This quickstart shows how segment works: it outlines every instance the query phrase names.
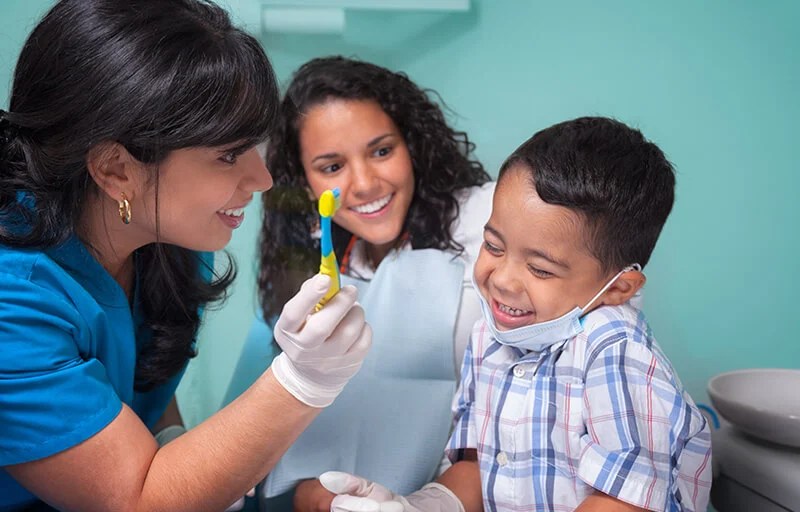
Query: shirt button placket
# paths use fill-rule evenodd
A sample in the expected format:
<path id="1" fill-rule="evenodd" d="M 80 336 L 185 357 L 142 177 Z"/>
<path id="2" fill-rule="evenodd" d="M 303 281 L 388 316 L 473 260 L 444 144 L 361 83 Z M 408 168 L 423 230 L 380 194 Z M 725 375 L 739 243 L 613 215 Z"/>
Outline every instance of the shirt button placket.
<path id="1" fill-rule="evenodd" d="M 506 453 L 502 451 L 496 455 L 496 460 L 499 466 L 503 467 L 507 465 L 508 463 L 508 457 Z"/>

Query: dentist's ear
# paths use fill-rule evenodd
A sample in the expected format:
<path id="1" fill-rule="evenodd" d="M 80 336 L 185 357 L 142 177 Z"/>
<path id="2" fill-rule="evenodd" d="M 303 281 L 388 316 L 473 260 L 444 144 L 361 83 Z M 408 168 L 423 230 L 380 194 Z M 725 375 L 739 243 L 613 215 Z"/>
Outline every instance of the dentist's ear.
<path id="1" fill-rule="evenodd" d="M 141 187 L 142 177 L 142 165 L 120 144 L 115 142 L 99 143 L 89 150 L 86 160 L 86 165 L 90 175 L 101 191 L 114 201 L 119 201 L 123 192 L 129 200 L 133 201 Z"/>
<path id="2" fill-rule="evenodd" d="M 619 305 L 625 303 L 639 291 L 645 284 L 646 278 L 638 265 L 622 272 L 619 276 L 600 298 L 598 302 L 601 304 L 612 305 Z"/>

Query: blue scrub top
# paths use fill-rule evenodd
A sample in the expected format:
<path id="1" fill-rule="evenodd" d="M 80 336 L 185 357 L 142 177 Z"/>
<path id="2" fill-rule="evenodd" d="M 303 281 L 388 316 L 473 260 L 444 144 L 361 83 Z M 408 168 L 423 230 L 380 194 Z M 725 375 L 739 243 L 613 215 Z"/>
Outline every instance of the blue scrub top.
<path id="1" fill-rule="evenodd" d="M 116 417 L 125 402 L 150 429 L 160 418 L 173 395 L 183 371 L 166 383 L 144 394 L 134 391 L 136 355 L 140 347 L 149 340 L 151 333 L 143 324 L 136 298 L 132 311 L 125 293 L 79 240 L 73 237 L 63 245 L 50 250 L 34 250 L 10 248 L 0 244 L 0 511 L 11 510 L 37 501 L 34 496 L 15 482 L 2 467 L 44 458 L 79 444 L 100 431 Z M 203 253 L 199 256 L 210 266 L 213 262 L 213 254 Z"/>

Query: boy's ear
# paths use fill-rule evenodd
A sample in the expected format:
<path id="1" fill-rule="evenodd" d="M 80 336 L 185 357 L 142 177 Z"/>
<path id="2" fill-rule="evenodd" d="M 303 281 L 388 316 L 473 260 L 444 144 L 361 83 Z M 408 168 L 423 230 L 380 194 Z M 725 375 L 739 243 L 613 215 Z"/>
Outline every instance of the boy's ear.
<path id="1" fill-rule="evenodd" d="M 639 291 L 644 285 L 646 281 L 645 275 L 640 270 L 629 270 L 621 274 L 616 280 L 606 291 L 601 299 L 601 303 L 609 305 L 619 305 L 625 303 Z"/>
<path id="2" fill-rule="evenodd" d="M 86 164 L 90 175 L 101 191 L 115 201 L 119 201 L 123 193 L 131 201 L 140 187 L 142 164 L 131 155 L 124 146 L 116 142 L 108 142 L 99 144 L 90 149 L 86 158 Z"/>

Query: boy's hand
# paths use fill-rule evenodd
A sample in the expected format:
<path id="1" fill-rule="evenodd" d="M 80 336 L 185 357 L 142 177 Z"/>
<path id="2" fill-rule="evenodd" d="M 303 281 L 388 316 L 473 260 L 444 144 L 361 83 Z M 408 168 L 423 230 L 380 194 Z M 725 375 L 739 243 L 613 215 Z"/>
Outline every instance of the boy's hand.
<path id="1" fill-rule="evenodd" d="M 332 500 L 337 496 L 329 491 L 316 479 L 303 481 L 296 487 L 293 508 L 294 512 L 330 512 L 332 508 Z"/>
<path id="2" fill-rule="evenodd" d="M 351 474 L 340 472 L 327 472 L 320 476 L 320 482 L 328 490 L 338 495 L 332 500 L 330 512 L 464 512 L 464 508 L 458 499 L 451 491 L 441 484 L 433 483 L 428 484 L 421 489 L 407 496 L 400 496 L 381 485 Z"/>

